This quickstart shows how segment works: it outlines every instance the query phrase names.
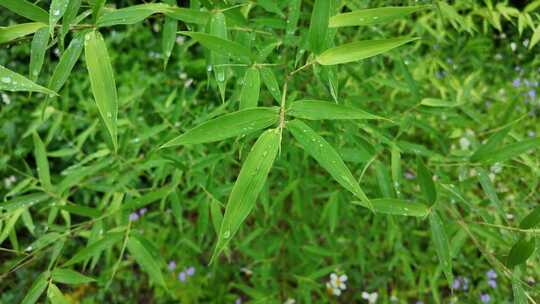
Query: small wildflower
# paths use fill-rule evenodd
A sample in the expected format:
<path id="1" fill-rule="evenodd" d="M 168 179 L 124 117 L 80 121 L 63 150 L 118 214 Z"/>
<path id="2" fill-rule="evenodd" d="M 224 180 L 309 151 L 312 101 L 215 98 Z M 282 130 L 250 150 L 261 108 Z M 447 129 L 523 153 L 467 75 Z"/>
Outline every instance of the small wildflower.
<path id="1" fill-rule="evenodd" d="M 185 271 L 188 276 L 193 276 L 195 273 L 195 267 L 191 266 L 189 267 L 185 270 Z"/>
<path id="2" fill-rule="evenodd" d="M 460 288 L 461 286 L 461 279 L 459 278 L 455 278 L 453 282 L 452 283 L 452 289 L 456 289 L 456 290 Z"/>
<path id="3" fill-rule="evenodd" d="M 521 87 L 521 79 L 517 78 L 515 79 L 514 79 L 512 83 L 513 87 L 518 88 L 520 85 Z"/>
<path id="4" fill-rule="evenodd" d="M 507 213 L 506 215 L 506 219 L 510 220 L 514 219 L 514 215 L 510 213 Z"/>
<path id="5" fill-rule="evenodd" d="M 416 178 L 416 176 L 412 173 L 408 171 L 404 173 L 404 177 L 408 180 L 412 180 Z"/>
<path id="6" fill-rule="evenodd" d="M 489 294 L 482 294 L 480 297 L 481 302 L 484 303 L 489 303 L 491 300 L 491 296 L 490 298 Z"/>
<path id="7" fill-rule="evenodd" d="M 335 287 L 329 282 L 327 282 L 326 285 L 327 292 L 329 295 L 340 296 L 341 294 L 341 290 L 339 288 Z"/>
<path id="8" fill-rule="evenodd" d="M 488 285 L 492 288 L 495 289 L 497 286 L 497 281 L 493 279 L 489 279 L 488 281 Z"/>
<path id="9" fill-rule="evenodd" d="M 190 78 L 186 80 L 184 84 L 184 85 L 186 88 L 191 86 L 193 82 L 193 79 Z"/>
<path id="10" fill-rule="evenodd" d="M 527 94 L 530 99 L 536 99 L 537 94 L 536 91 L 537 90 L 532 89 L 530 90 L 529 90 Z"/>
<path id="11" fill-rule="evenodd" d="M 250 276 L 253 274 L 252 270 L 248 269 L 250 268 L 242 267 L 240 270 L 240 272 L 245 274 L 245 275 L 249 277 Z"/>
<path id="12" fill-rule="evenodd" d="M 396 297 L 398 296 L 393 295 L 390 297 L 390 301 L 393 302 L 397 302 L 400 300 Z"/>
<path id="13" fill-rule="evenodd" d="M 176 269 L 176 265 L 177 266 L 175 261 L 171 260 L 168 264 L 167 268 L 168 268 L 169 271 L 174 271 Z"/>
<path id="14" fill-rule="evenodd" d="M 139 219 L 139 215 L 135 212 L 134 212 L 130 214 L 129 217 L 129 221 L 137 221 Z"/>
<path id="15" fill-rule="evenodd" d="M 528 137 L 536 137 L 536 132 L 531 130 L 530 129 L 527 133 Z"/>
<path id="16" fill-rule="evenodd" d="M 469 287 L 469 279 L 467 278 L 463 278 L 462 281 L 463 287 L 461 288 L 465 291 L 467 291 Z"/>
<path id="17" fill-rule="evenodd" d="M 462 150 L 468 150 L 470 146 L 470 140 L 465 137 L 463 137 L 459 139 L 459 144 Z"/>
<path id="18" fill-rule="evenodd" d="M 147 208 L 143 208 L 139 210 L 139 215 L 142 216 L 147 212 Z"/>
<path id="19" fill-rule="evenodd" d="M 183 271 L 179 273 L 178 276 L 178 280 L 183 283 L 186 282 L 187 278 L 187 276 L 185 272 Z"/>
<path id="20" fill-rule="evenodd" d="M 513 53 L 514 52 L 515 52 L 517 48 L 517 44 L 514 42 L 513 41 L 510 45 L 510 47 Z"/>
<path id="21" fill-rule="evenodd" d="M 489 280 L 490 279 L 496 279 L 497 277 L 497 272 L 496 274 L 495 270 L 491 269 L 486 272 L 486 275 Z"/>
<path id="22" fill-rule="evenodd" d="M 13 175 L 10 176 L 5 178 L 4 181 L 5 188 L 9 189 L 10 187 L 11 189 L 12 184 L 14 184 L 16 182 L 17 178 Z"/>
<path id="23" fill-rule="evenodd" d="M 242 304 L 242 302 L 241 298 L 237 298 L 235 301 L 235 304 Z"/>
<path id="24" fill-rule="evenodd" d="M 378 298 L 378 293 L 376 292 L 370 293 L 365 291 L 363 292 L 362 293 L 362 297 L 363 299 L 368 301 L 369 304 L 375 304 Z"/>
<path id="25" fill-rule="evenodd" d="M 10 98 L 7 94 L 3 93 L 1 93 L 2 101 L 7 105 L 9 105 L 11 103 L 11 99 Z"/>
<path id="26" fill-rule="evenodd" d="M 176 43 L 180 45 L 181 45 L 185 42 L 185 38 L 182 36 L 177 36 L 176 39 Z"/>
<path id="27" fill-rule="evenodd" d="M 346 286 L 345 282 L 346 282 L 348 278 L 346 275 L 342 275 L 338 276 L 337 274 L 333 273 L 330 276 L 330 282 L 333 286 L 342 290 L 346 290 Z"/>

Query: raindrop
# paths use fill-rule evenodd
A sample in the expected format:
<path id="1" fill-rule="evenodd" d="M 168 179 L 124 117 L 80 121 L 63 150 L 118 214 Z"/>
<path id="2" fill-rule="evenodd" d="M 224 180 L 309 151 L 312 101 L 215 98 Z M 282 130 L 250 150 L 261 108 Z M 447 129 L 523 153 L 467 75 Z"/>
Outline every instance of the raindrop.
<path id="1" fill-rule="evenodd" d="M 25 250 L 26 251 L 31 251 L 33 249 L 32 246 L 28 246 Z"/>
<path id="2" fill-rule="evenodd" d="M 54 16 L 59 16 L 60 14 L 60 10 L 56 10 L 53 12 Z"/>
<path id="3" fill-rule="evenodd" d="M 230 237 L 230 231 L 228 230 L 224 232 L 223 236 L 226 240 L 227 239 Z"/>
<path id="4" fill-rule="evenodd" d="M 213 68 L 212 65 L 208 65 L 207 67 L 207 71 L 210 72 L 211 72 Z"/>
<path id="5" fill-rule="evenodd" d="M 7 77 L 2 77 L 2 79 L 1 79 L 3 83 L 9 83 L 11 82 L 11 78 L 6 76 Z"/>

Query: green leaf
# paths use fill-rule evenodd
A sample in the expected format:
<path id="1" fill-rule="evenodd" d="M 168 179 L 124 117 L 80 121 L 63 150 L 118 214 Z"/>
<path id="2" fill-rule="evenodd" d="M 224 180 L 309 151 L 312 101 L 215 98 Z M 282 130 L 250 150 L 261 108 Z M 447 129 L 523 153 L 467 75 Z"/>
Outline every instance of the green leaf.
<path id="1" fill-rule="evenodd" d="M 278 129 L 272 129 L 264 132 L 256 142 L 249 153 L 246 158 L 231 192 L 221 224 L 217 243 L 212 256 L 211 262 L 218 256 L 230 240 L 238 230 L 255 205 L 258 195 L 262 189 L 278 152 L 281 138 L 280 133 Z"/>
<path id="2" fill-rule="evenodd" d="M 260 70 L 260 75 L 265 86 L 268 90 L 273 98 L 279 103 L 281 102 L 281 91 L 275 75 L 271 68 L 267 67 L 262 67 Z"/>
<path id="3" fill-rule="evenodd" d="M 81 54 L 83 47 L 84 33 L 80 33 L 75 36 L 71 41 L 67 49 L 63 53 L 58 63 L 55 68 L 51 77 L 49 81 L 49 86 L 53 91 L 58 92 L 62 87 L 65 83 L 69 77 L 74 66 L 78 60 Z"/>
<path id="4" fill-rule="evenodd" d="M 531 38 L 528 49 L 531 50 L 539 41 L 540 43 L 540 25 L 538 25 L 534 31 L 534 32 Z"/>
<path id="5" fill-rule="evenodd" d="M 40 22 L 46 24 L 49 22 L 49 17 L 47 12 L 38 6 L 29 2 L 25 0 L 0 0 L 0 5 L 17 14 L 21 16 L 36 22 Z"/>
<path id="6" fill-rule="evenodd" d="M 259 99 L 260 87 L 260 77 L 259 70 L 254 67 L 250 67 L 246 72 L 243 81 L 239 99 L 240 99 L 240 110 L 249 108 L 256 107 Z"/>
<path id="7" fill-rule="evenodd" d="M 52 304 L 68 304 L 70 303 L 55 284 L 49 284 L 48 290 L 47 294 L 49 299 Z"/>
<path id="8" fill-rule="evenodd" d="M 356 26 L 363 26 L 389 22 L 406 16 L 413 13 L 431 7 L 428 5 L 423 6 L 417 6 L 387 7 L 383 7 L 368 9 L 364 9 L 332 16 L 329 21 L 329 27 L 333 28 L 337 27 Z"/>
<path id="9" fill-rule="evenodd" d="M 462 101 L 461 103 L 457 102 L 449 101 L 440 99 L 432 98 L 425 98 L 421 100 L 421 105 L 422 105 L 430 107 L 456 107 L 464 104 Z"/>
<path id="10" fill-rule="evenodd" d="M 52 0 L 51 3 L 49 11 L 49 26 L 51 35 L 51 37 L 54 32 L 54 29 L 57 23 L 62 17 L 66 11 L 69 3 L 69 0 Z"/>
<path id="11" fill-rule="evenodd" d="M 519 227 L 521 229 L 532 229 L 536 227 L 540 222 L 540 206 L 538 206 L 532 211 L 520 222 Z"/>
<path id="12" fill-rule="evenodd" d="M 507 259 L 507 266 L 511 269 L 521 264 L 526 262 L 526 260 L 533 254 L 536 245 L 535 238 L 531 238 L 527 240 L 526 238 L 522 238 L 522 239 L 515 243 L 511 249 Z"/>
<path id="13" fill-rule="evenodd" d="M 529 303 L 525 291 L 522 286 L 518 276 L 518 272 L 514 270 L 512 274 L 512 287 L 514 299 L 513 303 L 516 304 L 527 304 Z"/>
<path id="14" fill-rule="evenodd" d="M 437 198 L 437 194 L 435 184 L 433 180 L 433 175 L 425 165 L 423 161 L 419 157 L 417 160 L 417 167 L 418 181 L 420 185 L 421 190 L 428 203 L 431 205 L 435 204 Z"/>
<path id="15" fill-rule="evenodd" d="M 228 57 L 221 51 L 210 50 L 210 63 L 214 73 L 215 79 L 218 85 L 222 102 L 225 102 L 225 93 L 227 78 L 227 73 L 228 69 L 225 65 L 229 63 Z M 209 34 L 216 37 L 226 40 L 228 39 L 227 27 L 224 14 L 220 12 L 215 12 L 212 16 L 209 23 Z"/>
<path id="16" fill-rule="evenodd" d="M 179 33 L 190 37 L 198 42 L 210 50 L 225 55 L 232 57 L 251 57 L 251 51 L 247 48 L 240 44 L 236 42 L 228 40 L 212 35 L 204 33 L 196 32 L 180 31 Z"/>
<path id="17" fill-rule="evenodd" d="M 99 253 L 104 250 L 109 248 L 121 241 L 123 237 L 123 233 L 107 233 L 103 238 L 92 243 L 85 248 L 79 251 L 69 260 L 63 265 L 64 267 L 72 265 L 88 259 Z"/>
<path id="18" fill-rule="evenodd" d="M 46 26 L 36 31 L 33 37 L 31 45 L 30 59 L 29 70 L 29 80 L 36 81 L 42 68 L 47 47 L 49 36 L 49 30 Z"/>
<path id="19" fill-rule="evenodd" d="M 25 36 L 34 33 L 38 30 L 47 26 L 46 24 L 38 22 L 28 23 L 18 24 L 7 27 L 0 27 L 0 44 L 8 42 Z"/>
<path id="20" fill-rule="evenodd" d="M 127 247 L 129 252 L 135 259 L 142 269 L 148 273 L 151 279 L 161 286 L 165 286 L 164 279 L 160 267 L 159 263 L 155 260 L 150 251 L 147 247 L 147 240 L 141 240 L 139 236 L 131 235 L 127 243 Z"/>
<path id="21" fill-rule="evenodd" d="M 212 222 L 215 230 L 217 234 L 219 234 L 219 230 L 223 219 L 223 215 L 221 210 L 221 206 L 220 202 L 215 199 L 212 199 L 210 205 L 210 210 Z"/>
<path id="22" fill-rule="evenodd" d="M 318 54 L 325 48 L 327 36 L 329 19 L 329 15 L 331 10 L 331 1 L 325 0 L 315 0 L 313 6 L 308 36 L 308 39 L 311 51 Z"/>
<path id="23" fill-rule="evenodd" d="M 93 208 L 88 207 L 79 205 L 64 205 L 60 206 L 60 209 L 64 210 L 72 214 L 93 218 L 98 218 L 102 214 L 100 210 Z"/>
<path id="24" fill-rule="evenodd" d="M 16 197 L 6 202 L 0 203 L 0 212 L 4 212 L 9 213 L 20 208 L 30 207 L 36 204 L 45 201 L 50 197 L 44 193 L 31 193 L 33 194 L 28 194 Z"/>
<path id="25" fill-rule="evenodd" d="M 109 27 L 115 25 L 125 25 L 134 24 L 142 21 L 152 15 L 156 13 L 164 13 L 169 11 L 171 7 L 169 5 L 162 3 L 149 3 L 145 4 L 134 5 L 124 8 L 108 11 L 102 14 L 97 20 L 97 27 Z"/>
<path id="26" fill-rule="evenodd" d="M 444 224 L 438 214 L 434 211 L 432 211 L 429 216 L 429 219 L 432 239 L 439 259 L 440 264 L 446 277 L 448 281 L 449 286 L 451 286 L 453 281 L 452 262 L 450 252 L 451 252 L 449 242 L 444 228 Z"/>
<path id="27" fill-rule="evenodd" d="M 50 275 L 48 271 L 42 273 L 35 279 L 33 284 L 30 288 L 30 289 L 23 299 L 21 303 L 22 304 L 31 304 L 36 303 L 39 298 L 46 288 L 47 287 L 49 275 Z"/>
<path id="28" fill-rule="evenodd" d="M 4 67 L 0 65 L 0 91 L 4 90 L 16 92 L 17 91 L 24 91 L 39 92 L 51 95 L 56 95 L 55 91 L 52 91 L 33 82 L 27 78 Z"/>
<path id="29" fill-rule="evenodd" d="M 325 101 L 315 100 L 300 100 L 298 101 L 294 101 L 286 113 L 287 114 L 299 118 L 312 120 L 337 119 L 381 119 L 381 117 L 371 114 L 360 109 Z"/>
<path id="30" fill-rule="evenodd" d="M 491 136 L 485 143 L 478 147 L 478 148 L 473 154 L 470 158 L 471 161 L 476 162 L 481 161 L 496 151 L 498 146 L 506 136 L 511 129 L 511 127 L 509 126 L 498 131 Z"/>
<path id="31" fill-rule="evenodd" d="M 339 184 L 359 198 L 368 207 L 372 204 L 361 188 L 349 169 L 345 164 L 342 159 L 333 147 L 328 142 L 302 121 L 298 120 L 295 120 L 287 122 L 286 126 L 305 151 L 315 159 Z"/>
<path id="32" fill-rule="evenodd" d="M 91 278 L 73 270 L 65 268 L 56 268 L 52 271 L 51 276 L 53 281 L 65 284 L 73 284 L 73 285 L 89 283 L 95 281 L 95 279 Z"/>
<path id="33" fill-rule="evenodd" d="M 488 163 L 497 162 L 502 162 L 520 155 L 534 149 L 538 148 L 540 145 L 540 138 L 533 138 L 514 143 L 505 145 L 499 148 L 492 151 L 492 152 L 482 156 L 482 157 L 479 161 Z"/>
<path id="34" fill-rule="evenodd" d="M 110 134 L 115 151 L 117 149 L 117 122 L 118 106 L 116 86 L 112 67 L 105 43 L 100 33 L 95 30 L 86 34 L 85 39 L 85 57 L 93 93 L 98 109 L 105 124 Z"/>
<path id="35" fill-rule="evenodd" d="M 170 57 L 173 49 L 176 42 L 177 23 L 177 21 L 169 17 L 165 17 L 163 26 L 162 43 L 162 50 L 164 58 L 164 68 L 166 67 Z"/>
<path id="36" fill-rule="evenodd" d="M 410 42 L 417 40 L 419 38 L 391 38 L 393 39 L 369 40 L 359 41 L 335 47 L 325 51 L 316 58 L 317 62 L 322 65 L 332 65 L 346 63 L 364 59 L 381 54 Z"/>
<path id="37" fill-rule="evenodd" d="M 429 209 L 426 205 L 419 203 L 406 201 L 406 200 L 391 198 L 381 198 L 377 199 L 371 199 L 371 205 L 374 211 L 374 212 L 378 213 L 396 215 L 407 216 L 424 217 L 429 214 Z M 359 201 L 354 201 L 351 203 L 358 205 L 368 208 L 369 206 L 363 202 Z"/>
<path id="38" fill-rule="evenodd" d="M 187 23 L 193 23 L 203 25 L 207 24 L 207 23 L 210 18 L 210 12 L 192 9 L 176 7 L 170 7 L 165 13 L 166 16 Z"/>
<path id="39" fill-rule="evenodd" d="M 39 133 L 33 132 L 34 150 L 34 157 L 36 161 L 38 175 L 42 186 L 46 189 L 50 191 L 52 187 L 51 182 L 50 176 L 49 163 L 47 158 L 46 149 L 44 144 L 38 134 Z"/>
<path id="40" fill-rule="evenodd" d="M 228 138 L 247 134 L 270 126 L 278 122 L 279 118 L 279 108 L 275 107 L 271 108 L 265 107 L 253 108 L 230 113 L 208 121 L 167 142 L 161 148 L 181 145 L 205 143 L 219 141 Z"/>

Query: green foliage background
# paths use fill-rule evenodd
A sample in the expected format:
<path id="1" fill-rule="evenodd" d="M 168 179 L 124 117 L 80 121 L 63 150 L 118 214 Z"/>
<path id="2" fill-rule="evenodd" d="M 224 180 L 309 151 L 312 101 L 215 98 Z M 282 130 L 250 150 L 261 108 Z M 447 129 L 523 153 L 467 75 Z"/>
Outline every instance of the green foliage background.
<path id="1" fill-rule="evenodd" d="M 238 110 L 247 65 L 235 57 L 223 66 L 209 64 L 222 59 L 186 35 L 175 35 L 173 52 L 165 67 L 162 48 L 165 14 L 157 13 L 134 24 L 102 27 L 118 93 L 117 150 L 95 102 L 83 53 L 57 96 L 40 93 L 1 91 L 0 116 L 0 197 L 0 303 L 60 301 L 53 294 L 60 291 L 70 303 L 232 303 L 239 299 L 248 303 L 282 303 L 291 298 L 298 303 L 363 303 L 362 292 L 378 292 L 378 303 L 416 303 L 480 303 L 480 295 L 489 294 L 493 303 L 535 303 L 540 299 L 538 247 L 539 169 L 538 145 L 540 100 L 536 95 L 540 71 L 539 45 L 533 46 L 540 38 L 540 1 L 531 1 L 528 6 L 510 1 L 333 1 L 328 15 L 374 7 L 428 4 L 426 9 L 384 24 L 329 29 L 325 45 L 313 47 L 309 33 L 315 16 L 311 11 L 325 1 L 193 1 L 177 5 L 210 12 L 224 9 L 228 39 L 252 49 L 260 68 L 273 71 L 281 91 L 287 81 L 286 107 L 301 99 L 318 99 L 383 116 L 383 120 L 304 120 L 335 148 L 369 199 L 397 199 L 426 206 L 429 216 L 413 217 L 373 213 L 348 192 L 285 130 L 282 134 L 278 155 L 253 208 L 223 252 L 210 264 L 223 212 L 240 170 L 261 131 L 215 142 L 159 149 L 164 143 L 209 120 Z M 336 66 L 322 66 L 312 62 L 317 52 L 352 41 L 416 36 L 420 39 L 376 57 Z M 45 87 L 70 40 L 93 27 L 92 6 L 100 1 L 83 1 L 79 14 L 89 13 L 78 25 L 73 25 L 62 43 L 60 24 L 45 50 L 45 63 L 35 83 Z M 32 34 L 0 44 L 0 65 L 22 75 L 29 75 Z M 325 285 L 332 272 L 348 274 L 347 289 L 338 297 L 328 294 Z M 268 89 L 262 76 L 258 106 L 280 106 L 281 96 Z M 26 18 L 1 7 L 0 27 L 29 22 Z M 137 1 L 107 1 L 102 13 L 134 5 Z M 178 22 L 178 30 L 208 32 L 207 25 Z M 178 272 L 193 266 L 196 272 L 184 282 L 178 280 Z M 489 287 L 486 272 L 493 268 L 498 275 L 496 288 Z M 451 290 L 452 282 L 468 278 L 469 288 Z M 95 242 L 109 243 L 85 256 Z M 216 83 L 216 73 L 226 73 L 226 83 Z M 50 167 L 50 186 L 44 174 L 43 161 Z M 43 283 L 41 298 L 28 298 Z M 148 208 L 136 221 L 128 219 L 142 208 Z M 400 214 L 397 205 L 390 205 L 387 213 Z M 167 270 L 168 261 L 176 261 L 176 270 Z M 48 11 L 50 4 L 40 0 L 37 5 Z M 289 30 L 297 12 L 298 28 Z"/>

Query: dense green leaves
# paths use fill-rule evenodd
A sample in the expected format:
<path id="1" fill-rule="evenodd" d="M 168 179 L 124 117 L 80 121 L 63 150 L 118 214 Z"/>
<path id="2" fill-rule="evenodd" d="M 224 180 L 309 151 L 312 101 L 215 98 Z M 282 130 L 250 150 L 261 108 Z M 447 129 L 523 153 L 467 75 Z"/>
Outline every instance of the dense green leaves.
<path id="1" fill-rule="evenodd" d="M 350 43 L 338 46 L 325 51 L 315 58 L 317 62 L 322 65 L 331 65 L 347 63 L 364 59 L 384 53 L 407 43 L 417 40 L 419 38 L 390 38 L 392 39 L 371 40 L 367 40 Z"/>
<path id="2" fill-rule="evenodd" d="M 115 151 L 118 147 L 117 140 L 117 126 L 118 104 L 115 80 L 112 67 L 105 43 L 100 33 L 95 30 L 86 34 L 85 39 L 85 57 L 91 85 L 94 98 L 101 116 L 109 132 Z"/>
<path id="3" fill-rule="evenodd" d="M 294 117 L 313 120 L 332 119 L 381 119 L 381 117 L 371 114 L 360 109 L 325 101 L 315 100 L 301 100 L 293 102 L 287 112 L 287 114 Z"/>
<path id="4" fill-rule="evenodd" d="M 40 22 L 45 24 L 49 22 L 49 16 L 47 12 L 38 6 L 26 0 L 0 0 L 0 5 L 19 15 L 29 19 L 33 21 Z"/>
<path id="5" fill-rule="evenodd" d="M 212 261 L 218 256 L 238 230 L 243 222 L 254 207 L 258 196 L 264 185 L 278 151 L 281 137 L 278 129 L 272 129 L 264 132 L 259 138 L 252 148 L 243 164 L 240 172 L 231 192 L 220 227 L 217 243 L 212 256 Z"/>
<path id="6" fill-rule="evenodd" d="M 240 109 L 245 109 L 249 108 L 256 107 L 259 99 L 260 85 L 260 76 L 259 71 L 256 67 L 252 67 L 247 69 L 243 79 L 242 87 L 240 95 Z"/>
<path id="7" fill-rule="evenodd" d="M 63 265 L 65 267 L 84 261 L 98 254 L 102 251 L 106 249 L 111 247 L 119 242 L 123 237 L 123 233 L 108 233 L 103 236 L 103 238 L 96 241 L 90 244 L 85 248 L 79 251 L 69 260 Z"/>
<path id="8" fill-rule="evenodd" d="M 54 29 L 57 23 L 62 17 L 66 11 L 67 8 L 70 1 L 68 0 L 52 0 L 51 3 L 49 11 L 49 26 L 51 34 L 51 36 L 54 32 Z"/>
<path id="9" fill-rule="evenodd" d="M 156 13 L 163 13 L 169 10 L 170 6 L 162 3 L 148 3 L 146 4 L 135 5 L 124 8 L 108 11 L 104 13 L 98 18 L 97 23 L 98 27 L 107 27 L 115 25 L 126 24 L 132 24 L 140 22 L 152 15 Z"/>
<path id="10" fill-rule="evenodd" d="M 512 246 L 507 259 L 507 263 L 506 263 L 509 268 L 513 268 L 521 264 L 526 262 L 526 261 L 533 253 L 535 249 L 536 243 L 536 238 L 522 238 Z"/>
<path id="11" fill-rule="evenodd" d="M 171 140 L 162 146 L 162 148 L 180 145 L 194 144 L 212 142 L 222 140 L 231 137 L 245 135 L 250 133 L 270 126 L 278 122 L 279 118 L 279 108 L 264 108 L 253 108 L 230 113 L 208 121 Z"/>
<path id="12" fill-rule="evenodd" d="M 352 203 L 368 208 L 372 208 L 375 213 L 380 213 L 385 214 L 407 216 L 424 217 L 429 214 L 429 208 L 425 205 L 420 203 L 407 201 L 406 200 L 391 198 L 380 198 L 376 199 L 370 199 L 371 206 L 361 201 L 353 201 Z"/>
<path id="13" fill-rule="evenodd" d="M 474 152 L 470 158 L 471 161 L 476 162 L 481 160 L 487 158 L 496 151 L 498 146 L 506 136 L 511 129 L 510 127 L 505 127 L 495 133 L 491 136 L 489 138 L 486 142 L 479 146 L 477 150 Z"/>
<path id="14" fill-rule="evenodd" d="M 450 245 L 446 233 L 443 222 L 439 215 L 433 210 L 429 215 L 429 219 L 431 231 L 431 235 L 441 266 L 450 286 L 452 285 L 453 280 L 452 265 Z"/>
<path id="15" fill-rule="evenodd" d="M 4 67 L 0 65 L 0 90 L 13 91 L 25 91 L 38 92 L 46 94 L 55 95 L 56 93 L 52 91 L 33 82 L 27 78 Z"/>
<path id="16" fill-rule="evenodd" d="M 309 29 L 308 40 L 312 51 L 318 54 L 324 49 L 327 37 L 329 17 L 331 6 L 331 1 L 323 0 L 315 0 L 313 6 L 310 25 Z"/>
<path id="17" fill-rule="evenodd" d="M 281 97 L 281 91 L 276 77 L 274 73 L 271 68 L 267 67 L 262 67 L 260 70 L 260 75 L 265 86 L 269 92 L 272 97 L 279 103 L 280 103 Z"/>
<path id="18" fill-rule="evenodd" d="M 401 7 L 384 7 L 359 10 L 351 12 L 339 14 L 331 17 L 329 21 L 329 27 L 361 26 L 370 25 L 381 23 L 386 23 L 401 18 L 418 11 L 428 8 L 429 6 L 405 6 Z"/>
<path id="19" fill-rule="evenodd" d="M 147 243 L 148 242 L 140 237 L 132 235 L 129 239 L 127 243 L 127 247 L 130 254 L 134 257 L 136 261 L 149 275 L 152 280 L 156 283 L 162 286 L 165 286 L 165 282 L 159 264 L 153 256 L 152 257 L 151 249 L 148 248 Z"/>
<path id="20" fill-rule="evenodd" d="M 366 207 L 370 207 L 370 201 L 361 188 L 353 175 L 334 148 L 323 138 L 316 133 L 316 132 L 303 122 L 299 120 L 295 120 L 287 122 L 286 126 L 305 151 L 315 159 L 339 184 L 359 198 Z"/>
<path id="21" fill-rule="evenodd" d="M 532 138 L 509 144 L 501 146 L 500 148 L 492 150 L 490 149 L 485 152 L 491 151 L 491 153 L 485 153 L 477 154 L 474 159 L 478 159 L 478 161 L 490 163 L 495 162 L 500 162 L 508 160 L 527 152 L 536 149 L 540 146 L 540 138 Z"/>

